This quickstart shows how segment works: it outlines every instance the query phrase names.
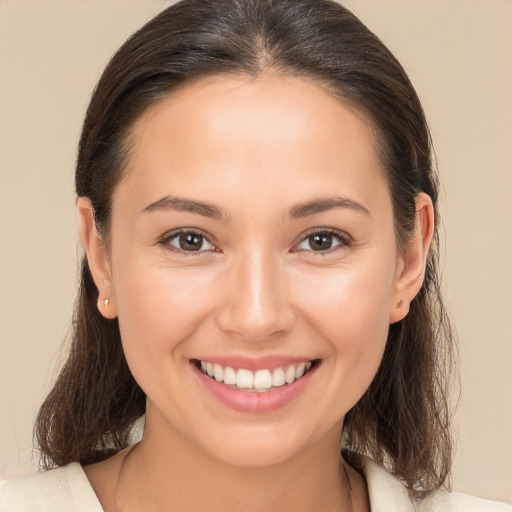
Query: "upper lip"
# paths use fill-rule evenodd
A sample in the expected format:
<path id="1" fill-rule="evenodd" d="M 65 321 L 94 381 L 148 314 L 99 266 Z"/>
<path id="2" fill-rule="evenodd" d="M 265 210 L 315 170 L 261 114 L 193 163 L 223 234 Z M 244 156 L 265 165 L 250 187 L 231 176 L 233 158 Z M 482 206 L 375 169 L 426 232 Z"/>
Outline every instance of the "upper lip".
<path id="1" fill-rule="evenodd" d="M 265 369 L 273 369 L 289 365 L 295 365 L 315 360 L 315 358 L 280 355 L 274 355 L 260 356 L 256 358 L 252 357 L 232 355 L 228 355 L 224 356 L 202 356 L 195 359 L 198 361 L 203 361 L 224 366 L 227 366 L 239 369 L 245 369 L 255 371 Z"/>

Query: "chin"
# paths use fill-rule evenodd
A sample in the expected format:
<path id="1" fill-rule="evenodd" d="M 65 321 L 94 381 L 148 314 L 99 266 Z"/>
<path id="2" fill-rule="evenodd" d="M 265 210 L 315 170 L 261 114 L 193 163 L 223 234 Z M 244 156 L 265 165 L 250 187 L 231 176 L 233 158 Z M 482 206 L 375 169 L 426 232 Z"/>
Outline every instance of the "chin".
<path id="1" fill-rule="evenodd" d="M 276 466 L 284 464 L 292 460 L 297 456 L 312 448 L 318 441 L 305 432 L 291 432 L 287 429 L 269 426 L 257 428 L 252 427 L 246 428 L 240 426 L 228 429 L 218 436 L 210 436 L 207 447 L 202 448 L 209 452 L 212 458 L 228 465 L 243 468 L 252 468 Z"/>
<path id="2" fill-rule="evenodd" d="M 281 465 L 294 458 L 299 450 L 291 446 L 285 446 L 276 442 L 266 444 L 260 442 L 246 444 L 232 443 L 213 454 L 215 458 L 225 464 L 242 468 L 260 468 Z"/>

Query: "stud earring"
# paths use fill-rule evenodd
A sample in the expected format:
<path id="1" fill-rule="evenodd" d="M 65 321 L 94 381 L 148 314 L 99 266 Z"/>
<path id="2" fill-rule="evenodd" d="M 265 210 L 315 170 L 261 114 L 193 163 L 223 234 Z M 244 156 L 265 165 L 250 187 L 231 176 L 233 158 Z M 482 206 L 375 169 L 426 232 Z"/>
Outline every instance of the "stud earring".
<path id="1" fill-rule="evenodd" d="M 399 308 L 403 307 L 404 303 L 404 299 L 402 297 L 397 304 L 397 308 Z"/>
<path id="2" fill-rule="evenodd" d="M 105 307 L 108 307 L 110 303 L 110 299 L 108 298 L 107 298 L 103 300 L 103 303 Z"/>

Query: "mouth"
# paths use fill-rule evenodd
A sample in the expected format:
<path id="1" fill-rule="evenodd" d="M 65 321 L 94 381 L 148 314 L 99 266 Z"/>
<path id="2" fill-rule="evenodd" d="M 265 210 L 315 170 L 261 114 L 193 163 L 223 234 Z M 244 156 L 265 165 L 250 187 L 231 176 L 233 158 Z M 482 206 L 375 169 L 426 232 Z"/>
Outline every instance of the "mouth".
<path id="1" fill-rule="evenodd" d="M 238 368 L 202 360 L 193 360 L 192 362 L 198 370 L 213 380 L 235 390 L 248 392 L 261 393 L 282 389 L 301 379 L 319 364 L 320 360 L 309 360 L 287 365 L 280 366 L 276 368 L 267 368 L 254 371 L 244 368 Z"/>

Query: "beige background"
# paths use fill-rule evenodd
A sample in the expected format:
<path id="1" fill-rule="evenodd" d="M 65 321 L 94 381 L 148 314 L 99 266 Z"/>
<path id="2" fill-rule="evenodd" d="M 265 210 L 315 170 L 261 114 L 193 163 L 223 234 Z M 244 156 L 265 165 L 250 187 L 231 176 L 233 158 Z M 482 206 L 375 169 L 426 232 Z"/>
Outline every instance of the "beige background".
<path id="1" fill-rule="evenodd" d="M 512 502 L 512 165 L 512 2 L 508 0 L 351 0 L 346 2 L 392 49 L 408 71 L 422 99 L 431 125 L 445 190 L 443 204 L 446 241 L 445 287 L 449 306 L 459 332 L 461 348 L 462 394 L 456 420 L 458 443 L 453 482 L 456 490 Z M 78 250 L 73 191 L 73 166 L 80 127 L 90 93 L 110 55 L 128 35 L 163 7 L 163 1 L 0 0 L 0 361 L 0 477 L 33 470 L 36 460 L 30 448 L 31 428 L 35 412 L 51 382 L 72 311 Z"/>

